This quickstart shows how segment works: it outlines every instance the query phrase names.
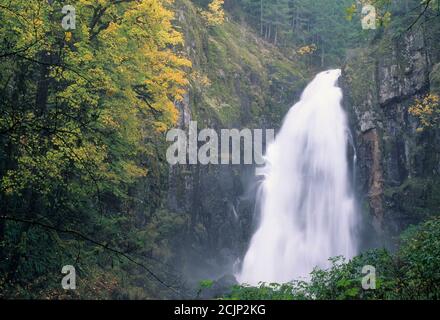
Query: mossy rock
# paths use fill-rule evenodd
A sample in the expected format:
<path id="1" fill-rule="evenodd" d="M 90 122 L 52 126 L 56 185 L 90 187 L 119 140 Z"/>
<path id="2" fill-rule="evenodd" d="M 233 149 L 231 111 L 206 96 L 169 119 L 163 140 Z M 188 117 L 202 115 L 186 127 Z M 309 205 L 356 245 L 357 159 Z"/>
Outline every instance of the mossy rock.
<path id="1" fill-rule="evenodd" d="M 207 27 L 199 13 L 197 5 L 188 0 L 177 0 L 176 5 L 179 9 L 177 17 L 185 36 L 187 52 L 193 64 L 192 72 L 207 81 L 200 83 L 192 80 L 190 90 L 190 106 L 192 119 L 209 124 L 217 128 L 258 128 L 263 125 L 277 128 L 288 109 L 297 99 L 310 77 L 303 62 L 291 57 L 287 57 L 276 47 L 260 39 L 250 27 L 228 18 L 222 25 Z"/>
<path id="2" fill-rule="evenodd" d="M 406 217 L 408 221 L 415 222 L 421 221 L 432 216 L 435 216 L 439 214 L 440 202 L 440 179 L 436 178 L 425 179 L 419 178 L 412 179 L 408 179 L 401 185 L 397 187 L 386 188 L 384 191 L 386 202 L 390 208 Z"/>

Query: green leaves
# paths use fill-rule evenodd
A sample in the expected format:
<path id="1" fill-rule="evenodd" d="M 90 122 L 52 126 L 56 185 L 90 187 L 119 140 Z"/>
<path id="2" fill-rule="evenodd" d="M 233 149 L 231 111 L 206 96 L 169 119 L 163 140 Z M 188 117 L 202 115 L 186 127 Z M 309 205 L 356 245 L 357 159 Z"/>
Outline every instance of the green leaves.
<path id="1" fill-rule="evenodd" d="M 369 250 L 355 257 L 350 261 L 346 262 L 341 256 L 330 259 L 332 264 L 330 268 L 324 270 L 317 268 L 310 275 L 310 281 L 294 281 L 284 284 L 262 284 L 256 288 L 244 285 L 234 287 L 231 295 L 226 298 L 239 299 L 316 299 L 322 300 L 369 299 L 438 299 L 440 295 L 440 238 L 440 218 L 435 218 L 416 227 L 412 227 L 402 235 L 402 244 L 397 253 L 392 255 L 384 249 Z M 362 289 L 361 282 L 363 275 L 361 271 L 364 265 L 370 265 L 376 267 L 376 289 L 368 290 Z"/>
<path id="2" fill-rule="evenodd" d="M 406 280 L 402 288 L 402 295 L 405 297 L 414 297 L 418 299 L 438 299 L 440 296 L 440 288 L 438 284 L 440 281 L 440 218 L 435 218 L 424 223 L 416 227 L 410 229 L 403 235 L 401 248 L 398 253 L 398 257 L 401 262 L 401 268 L 402 278 Z"/>
<path id="3" fill-rule="evenodd" d="M 206 289 L 211 288 L 214 283 L 214 281 L 212 280 L 201 280 L 199 283 L 200 288 L 202 289 Z"/>
<path id="4" fill-rule="evenodd" d="M 152 219 L 151 216 L 161 206 L 161 191 L 166 187 L 166 164 L 161 163 L 159 155 L 165 142 L 162 132 L 176 123 L 179 114 L 173 103 L 182 99 L 187 84 L 186 69 L 191 65 L 182 53 L 183 36 L 173 26 L 174 15 L 170 8 L 171 0 L 112 1 L 73 0 L 68 3 L 76 9 L 76 29 L 65 32 L 61 25 L 63 1 L 59 1 L 23 0 L 12 1 L 0 0 L 0 68 L 0 200 L 1 212 L 79 231 L 97 240 L 136 254 L 147 248 L 153 249 L 147 254 L 170 258 L 169 240 L 164 236 L 184 222 L 180 216 L 166 213 L 164 218 Z M 78 239 L 45 230 L 27 229 L 25 225 L 7 223 L 4 235 L 0 234 L 4 258 L 0 263 L 0 272 L 10 278 L 31 282 L 48 273 L 56 279 L 65 260 L 75 261 L 77 257 L 85 276 L 96 280 L 96 287 L 103 283 L 95 273 L 113 265 L 108 253 Z M 37 285 L 43 290 L 51 287 L 49 281 L 46 287 L 43 283 Z M 34 291 L 35 296 L 42 295 L 41 291 Z"/>

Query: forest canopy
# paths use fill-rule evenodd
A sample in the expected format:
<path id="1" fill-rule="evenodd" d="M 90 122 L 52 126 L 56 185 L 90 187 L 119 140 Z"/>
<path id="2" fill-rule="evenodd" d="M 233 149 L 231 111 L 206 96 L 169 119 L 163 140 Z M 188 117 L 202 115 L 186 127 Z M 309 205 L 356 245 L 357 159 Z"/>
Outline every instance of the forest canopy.
<path id="1" fill-rule="evenodd" d="M 134 246 L 128 242 L 131 230 L 126 235 L 120 228 L 134 219 L 133 211 L 139 204 L 132 190 L 142 177 L 153 185 L 160 174 L 158 146 L 162 133 L 175 124 L 179 116 L 174 104 L 182 99 L 187 83 L 185 70 L 192 65 L 180 52 L 184 38 L 173 26 L 174 13 L 170 9 L 172 2 L 159 0 L 125 1 L 70 1 L 77 14 L 75 28 L 65 30 L 62 24 L 67 12 L 63 12 L 64 1 L 23 0 L 19 1 L 0 1 L 1 36 L 0 117 L 0 190 L 1 214 L 0 227 L 1 251 L 0 268 L 3 275 L 0 286 L 18 285 L 61 270 L 62 262 L 77 254 L 77 259 L 84 259 L 95 250 L 70 237 L 56 231 L 69 229 L 80 231 L 107 246 Z M 36 222 L 51 226 L 54 230 L 43 230 Z"/>

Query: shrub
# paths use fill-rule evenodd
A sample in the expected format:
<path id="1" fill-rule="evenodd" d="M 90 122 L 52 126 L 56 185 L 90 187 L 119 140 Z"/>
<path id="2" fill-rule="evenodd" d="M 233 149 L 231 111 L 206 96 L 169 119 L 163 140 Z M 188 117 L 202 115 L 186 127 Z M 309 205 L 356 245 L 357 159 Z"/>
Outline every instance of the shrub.
<path id="1" fill-rule="evenodd" d="M 375 249 L 364 252 L 347 262 L 342 256 L 331 258 L 331 266 L 327 269 L 316 268 L 311 272 L 309 281 L 294 281 L 285 284 L 269 283 L 271 284 L 261 283 L 256 287 L 242 285 L 234 287 L 231 295 L 224 297 L 230 299 L 255 299 L 293 300 L 314 299 L 324 300 L 335 299 L 362 299 L 366 300 L 375 299 L 414 299 L 440 299 L 440 218 L 435 218 L 419 225 L 411 227 L 402 234 L 400 248 L 394 255 L 383 249 Z M 375 266 L 376 272 L 376 290 L 363 290 L 361 283 L 363 277 L 362 268 L 367 265 Z"/>

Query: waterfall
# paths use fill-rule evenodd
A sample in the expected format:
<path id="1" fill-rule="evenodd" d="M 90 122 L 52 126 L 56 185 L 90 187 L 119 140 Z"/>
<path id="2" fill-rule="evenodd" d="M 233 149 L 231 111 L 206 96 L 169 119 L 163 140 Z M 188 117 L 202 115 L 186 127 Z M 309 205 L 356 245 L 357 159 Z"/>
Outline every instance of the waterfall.
<path id="1" fill-rule="evenodd" d="M 347 159 L 348 137 L 349 130 L 345 113 L 341 105 L 342 91 L 337 85 L 337 81 L 341 74 L 341 69 L 320 72 L 304 91 L 299 102 L 292 107 L 287 114 L 279 134 L 267 150 L 265 157 L 265 166 L 258 171 L 265 177 L 261 185 L 258 216 L 259 222 L 243 261 L 241 271 L 237 274 L 238 282 L 256 285 L 261 281 L 283 283 L 300 278 L 306 279 L 311 271 L 316 267 L 324 268 L 328 266 L 330 257 L 341 255 L 350 259 L 356 252 L 356 240 L 353 234 L 353 230 L 356 223 L 356 212 Z"/>

